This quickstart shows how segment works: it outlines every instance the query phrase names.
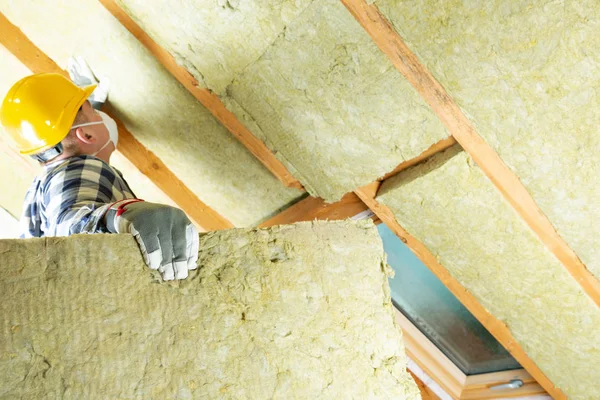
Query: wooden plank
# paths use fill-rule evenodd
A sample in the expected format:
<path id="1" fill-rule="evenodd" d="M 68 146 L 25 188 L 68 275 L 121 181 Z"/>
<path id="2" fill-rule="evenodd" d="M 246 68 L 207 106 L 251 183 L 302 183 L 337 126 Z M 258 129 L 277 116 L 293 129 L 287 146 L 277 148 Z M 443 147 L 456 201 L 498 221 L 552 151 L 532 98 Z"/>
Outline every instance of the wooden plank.
<path id="1" fill-rule="evenodd" d="M 399 225 L 390 209 L 376 200 L 376 194 L 381 184 L 379 181 L 354 191 L 358 196 L 419 258 L 458 299 L 482 324 L 538 382 L 554 399 L 567 399 L 566 395 L 554 385 L 529 357 L 521 346 L 515 339 L 506 325 L 490 313 L 478 302 L 476 298 L 461 285 L 423 244 L 413 237 Z"/>
<path id="2" fill-rule="evenodd" d="M 407 355 L 412 360 L 448 394 L 456 399 L 460 398 L 464 386 L 467 380 L 467 376 L 417 328 L 399 310 L 395 309 L 395 320 L 402 330 L 405 347 Z"/>
<path id="3" fill-rule="evenodd" d="M 209 90 L 198 86 L 198 81 L 183 67 L 178 65 L 174 57 L 158 44 L 113 0 L 99 0 L 102 5 L 134 36 L 144 45 L 165 68 L 205 107 L 272 173 L 286 186 L 304 190 L 303 186 L 292 175 L 283 164 L 275 156 L 260 139 L 256 138 L 225 106 L 216 94 Z"/>
<path id="4" fill-rule="evenodd" d="M 353 193 L 348 193 L 339 201 L 335 203 L 326 203 L 322 198 L 308 197 L 295 204 L 268 220 L 259 225 L 259 227 L 266 227 L 303 221 L 309 221 L 317 219 L 338 220 L 349 218 L 361 212 L 368 210 L 368 207 Z"/>
<path id="5" fill-rule="evenodd" d="M 546 392 L 527 371 L 520 369 L 521 370 L 508 371 L 468 376 L 466 382 L 463 392 L 460 398 L 462 400 L 471 400 L 505 398 L 539 395 L 547 394 Z M 505 383 L 509 383 L 513 379 L 521 379 L 525 384 L 520 388 L 516 389 L 496 390 L 492 390 L 491 387 L 497 385 Z"/>
<path id="6" fill-rule="evenodd" d="M 547 394 L 547 393 L 537 382 L 532 382 L 528 383 L 525 383 L 522 387 L 515 389 L 493 390 L 489 388 L 469 389 L 465 390 L 459 400 L 475 400 L 515 398 L 519 398 L 527 396 L 533 396 Z M 508 383 L 509 381 L 503 382 Z"/>
<path id="7" fill-rule="evenodd" d="M 450 136 L 449 138 L 443 139 L 436 143 L 431 146 L 418 156 L 404 162 L 400 164 L 392 171 L 379 179 L 377 181 L 382 181 L 391 177 L 406 169 L 426 160 L 432 156 L 437 153 L 445 150 L 449 148 L 457 143 L 454 137 Z"/>
<path id="8" fill-rule="evenodd" d="M 510 381 L 512 379 L 521 379 L 524 383 L 535 382 L 535 380 L 525 369 L 520 369 L 518 370 L 513 370 L 494 373 L 482 374 L 467 376 L 466 382 L 466 386 L 473 389 L 485 387 L 496 384 L 501 381 L 506 382 Z"/>
<path id="9" fill-rule="evenodd" d="M 417 385 L 418 388 L 421 394 L 421 396 L 422 400 L 439 400 L 439 397 L 434 393 L 415 375 L 409 370 L 409 373 L 412 377 Z"/>
<path id="10" fill-rule="evenodd" d="M 336 220 L 349 218 L 361 212 L 368 210 L 368 207 L 352 192 L 345 195 L 340 201 L 330 204 L 319 198 L 313 197 L 308 197 L 302 200 L 268 220 L 259 225 L 261 227 L 267 227 L 275 225 L 292 223 L 302 221 L 308 221 L 316 219 L 323 219 Z M 394 170 L 378 180 L 386 179 L 398 173 L 427 159 L 433 155 L 450 147 L 457 142 L 452 136 L 435 143 L 418 156 L 412 159 L 405 161 L 397 166 Z M 375 224 L 381 223 L 378 217 L 374 215 L 373 219 Z"/>
<path id="11" fill-rule="evenodd" d="M 365 0 L 341 0 L 342 2 L 372 38 L 375 43 L 389 58 L 394 65 L 416 89 L 437 115 L 455 139 L 474 160 L 523 219 L 560 261 L 596 304 L 600 307 L 600 280 L 596 279 L 574 252 L 560 236 L 515 174 L 509 169 L 497 153 L 482 139 L 466 116 L 441 85 L 410 50 L 389 22 L 379 11 L 375 5 L 368 5 Z"/>
<path id="12" fill-rule="evenodd" d="M 214 230 L 232 228 L 232 224 L 204 203 L 153 153 L 146 148 L 128 131 L 120 120 L 108 108 L 107 112 L 117 123 L 119 134 L 119 151 L 127 158 L 146 176 L 181 208 L 200 229 L 207 230 Z M 0 43 L 14 55 L 28 68 L 34 73 L 52 72 L 61 74 L 68 78 L 68 74 L 31 41 L 26 36 L 21 30 L 10 22 L 4 15 L 0 13 Z"/>

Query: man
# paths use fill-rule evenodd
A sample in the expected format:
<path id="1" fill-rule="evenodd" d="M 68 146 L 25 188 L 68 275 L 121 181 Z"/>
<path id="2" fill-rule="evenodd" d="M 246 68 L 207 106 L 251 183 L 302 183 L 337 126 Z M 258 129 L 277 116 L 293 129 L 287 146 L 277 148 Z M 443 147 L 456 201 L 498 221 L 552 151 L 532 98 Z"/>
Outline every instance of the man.
<path id="1" fill-rule="evenodd" d="M 132 233 L 137 241 L 147 266 L 160 271 L 164 280 L 185 279 L 189 270 L 196 268 L 199 243 L 198 232 L 183 211 L 173 207 L 145 202 L 136 197 L 120 173 L 109 165 L 111 155 L 117 147 L 118 131 L 115 121 L 101 111 L 93 109 L 91 101 L 99 108 L 106 97 L 106 87 L 101 85 L 98 95 L 96 80 L 84 61 L 80 59 L 70 64 L 69 70 L 76 83 L 90 83 L 82 88 L 58 74 L 38 74 L 26 77 L 15 84 L 7 94 L 0 109 L 0 120 L 22 154 L 33 157 L 41 163 L 43 170 L 35 179 L 26 196 L 23 216 L 21 221 L 22 237 L 64 236 L 80 233 Z"/>

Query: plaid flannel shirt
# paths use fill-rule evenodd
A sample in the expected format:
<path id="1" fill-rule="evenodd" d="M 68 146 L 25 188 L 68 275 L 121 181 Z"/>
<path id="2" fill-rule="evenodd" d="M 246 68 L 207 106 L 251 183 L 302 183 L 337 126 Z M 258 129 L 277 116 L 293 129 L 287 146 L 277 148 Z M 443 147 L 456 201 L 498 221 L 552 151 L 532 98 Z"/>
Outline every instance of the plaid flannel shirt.
<path id="1" fill-rule="evenodd" d="M 103 217 L 111 204 L 117 201 L 130 198 L 136 198 L 134 194 L 120 172 L 103 161 L 95 157 L 89 156 L 77 156 L 51 163 L 45 166 L 41 174 L 35 179 L 26 196 L 23 215 L 20 224 L 22 238 L 50 236 L 66 236 L 78 233 L 108 233 Z"/>

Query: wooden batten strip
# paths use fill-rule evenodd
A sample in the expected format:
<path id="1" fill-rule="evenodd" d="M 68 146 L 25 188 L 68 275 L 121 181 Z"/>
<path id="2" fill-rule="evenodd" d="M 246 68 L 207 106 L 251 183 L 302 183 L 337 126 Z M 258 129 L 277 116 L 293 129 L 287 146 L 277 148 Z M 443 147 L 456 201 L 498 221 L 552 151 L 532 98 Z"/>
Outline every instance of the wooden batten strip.
<path id="1" fill-rule="evenodd" d="M 119 151 L 127 158 L 146 176 L 181 208 L 199 228 L 206 230 L 217 230 L 234 227 L 231 223 L 203 202 L 152 152 L 144 146 L 127 130 L 122 122 L 108 109 L 108 113 L 117 123 L 119 134 Z M 68 74 L 57 64 L 32 42 L 27 37 L 21 30 L 10 22 L 4 15 L 0 12 L 0 43 L 23 63 L 29 69 L 34 73 L 52 72 L 61 74 L 68 78 Z"/>
<path id="2" fill-rule="evenodd" d="M 218 96 L 208 89 L 200 87 L 198 81 L 183 67 L 178 64 L 172 55 L 159 45 L 113 0 L 99 0 L 102 5 L 134 36 L 140 41 L 169 72 L 206 108 L 210 111 L 217 120 L 224 126 L 275 176 L 286 186 L 304 190 L 303 186 L 274 155 L 263 142 L 254 136 L 221 101 Z"/>
<path id="3" fill-rule="evenodd" d="M 429 147 L 422 153 L 416 157 L 408 160 L 400 164 L 392 171 L 379 179 L 377 181 L 383 181 L 397 174 L 402 171 L 422 162 L 433 156 L 433 155 L 437 153 L 445 150 L 451 147 L 457 143 L 454 137 L 450 136 L 449 138 L 443 139 Z"/>
<path id="4" fill-rule="evenodd" d="M 554 399 L 567 399 L 566 395 L 554 385 L 529 357 L 525 351 L 515 339 L 506 325 L 494 316 L 481 305 L 478 300 L 439 263 L 434 255 L 419 241 L 413 237 L 399 225 L 390 209 L 376 200 L 376 195 L 381 183 L 376 182 L 355 191 L 358 196 L 419 258 L 458 299 L 482 324 L 538 382 Z"/>
<path id="5" fill-rule="evenodd" d="M 600 307 L 600 281 L 586 267 L 575 253 L 560 236 L 519 179 L 506 165 L 497 153 L 479 135 L 469 120 L 443 87 L 421 63 L 408 47 L 386 18 L 380 12 L 376 6 L 367 4 L 365 0 L 340 0 L 363 27 L 383 53 L 385 53 L 401 74 L 408 80 L 435 112 L 451 134 L 463 148 L 473 159 L 522 218 L 564 266 L 596 304 Z"/>
<path id="6" fill-rule="evenodd" d="M 398 309 L 394 309 L 395 319 L 403 334 L 403 338 L 407 355 L 413 361 L 432 379 L 447 393 L 454 398 L 460 398 L 467 376 L 448 358 L 412 323 Z"/>
<path id="7" fill-rule="evenodd" d="M 423 381 L 422 381 L 414 374 L 409 370 L 409 373 L 415 382 L 420 392 L 422 400 L 439 400 L 439 397 L 428 388 Z"/>
<path id="8" fill-rule="evenodd" d="M 339 201 L 335 203 L 326 203 L 323 199 L 310 196 L 302 200 L 266 221 L 260 224 L 259 227 L 268 227 L 276 225 L 293 223 L 303 221 L 309 221 L 317 219 L 338 220 L 349 218 L 369 209 L 354 193 L 348 193 Z"/>
<path id="9" fill-rule="evenodd" d="M 266 221 L 260 224 L 259 227 L 267 227 L 277 225 L 317 219 L 339 220 L 349 218 L 369 209 L 365 203 L 359 199 L 355 193 L 350 192 L 343 197 L 340 201 L 333 203 L 326 203 L 323 199 L 310 196 L 298 202 Z M 400 172 L 425 160 L 437 153 L 442 151 L 456 144 L 456 140 L 451 136 L 434 144 L 428 148 L 422 153 L 416 157 L 405 161 L 398 165 L 395 169 L 378 180 L 381 181 L 395 175 Z M 380 222 L 379 218 L 374 215 L 373 219 L 376 224 Z"/>

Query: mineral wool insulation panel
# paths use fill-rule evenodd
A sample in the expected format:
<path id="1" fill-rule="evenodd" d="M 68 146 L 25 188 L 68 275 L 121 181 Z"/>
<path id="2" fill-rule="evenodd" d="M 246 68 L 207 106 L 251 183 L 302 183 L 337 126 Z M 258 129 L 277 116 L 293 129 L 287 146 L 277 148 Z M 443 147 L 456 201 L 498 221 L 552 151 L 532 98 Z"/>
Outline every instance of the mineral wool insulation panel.
<path id="1" fill-rule="evenodd" d="M 597 181 L 600 174 L 600 136 L 597 131 L 600 124 L 600 50 L 600 3 L 592 0 L 558 2 L 549 0 L 533 1 L 494 0 L 485 2 L 420 0 L 416 1 L 380 0 L 375 3 L 391 21 L 409 46 L 468 114 L 479 132 L 517 174 L 561 235 L 596 276 L 600 277 L 600 249 L 597 239 L 600 235 L 600 186 Z"/>
<path id="2" fill-rule="evenodd" d="M 154 39 L 164 47 L 201 82 L 222 95 L 222 100 L 253 133 L 267 144 L 311 193 L 334 202 L 345 193 L 370 182 L 392 170 L 404 160 L 416 156 L 432 144 L 448 136 L 441 124 L 348 12 L 338 1 L 278 1 L 268 2 L 208 1 L 167 3 L 159 1 L 120 0 L 120 4 Z"/>
<path id="3" fill-rule="evenodd" d="M 97 0 L 86 0 L 75 2 L 55 0 L 41 2 L 0 0 L 0 10 L 38 46 L 61 66 L 66 66 L 69 55 L 83 55 L 99 76 L 108 76 L 111 80 L 110 102 L 123 122 L 142 143 L 159 157 L 202 200 L 236 225 L 251 225 L 269 216 L 299 196 L 299 191 L 286 188 L 267 170 L 200 104 L 195 100 Z"/>
<path id="4" fill-rule="evenodd" d="M 310 222 L 259 230 L 229 230 L 202 235 L 198 268 L 181 284 L 161 284 L 144 265 L 133 238 L 113 235 L 88 235 L 20 241 L 0 241 L 0 253 L 3 257 L 0 278 L 2 327 L 0 331 L 0 397 L 33 398 L 48 396 L 71 398 L 113 398 L 348 399 L 419 399 L 418 389 L 406 371 L 406 358 L 399 330 L 394 321 L 382 244 L 373 223 Z"/>
<path id="5" fill-rule="evenodd" d="M 179 0 L 166 2 L 161 0 L 116 0 L 122 9 L 132 17 L 142 28 L 148 34 L 175 57 L 178 63 L 185 67 L 199 81 L 200 85 L 209 88 L 219 94 L 223 94 L 227 86 L 247 66 L 258 59 L 290 22 L 298 16 L 313 0 L 304 0 L 246 1 L 232 0 Z"/>
<path id="6" fill-rule="evenodd" d="M 248 66 L 228 88 L 231 108 L 243 119 L 255 121 L 247 124 L 288 163 L 296 170 L 296 176 L 311 193 L 330 201 L 338 200 L 345 193 L 367 184 L 395 168 L 402 161 L 414 157 L 431 145 L 447 136 L 445 128 L 414 90 L 395 69 L 341 3 L 335 0 L 313 2 L 299 17 L 292 22 L 260 59 Z"/>
<path id="7" fill-rule="evenodd" d="M 391 208 L 398 222 L 428 248 L 441 263 L 482 305 L 507 326 L 529 356 L 551 381 L 573 399 L 600 399 L 600 372 L 596 367 L 600 362 L 600 310 L 562 266 L 530 230 L 482 172 L 466 154 L 455 147 L 426 163 L 413 168 L 385 182 L 377 199 Z"/>

